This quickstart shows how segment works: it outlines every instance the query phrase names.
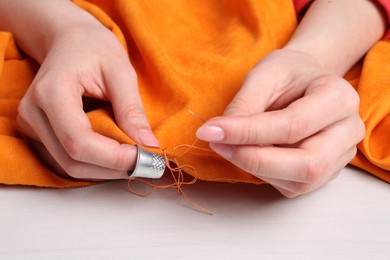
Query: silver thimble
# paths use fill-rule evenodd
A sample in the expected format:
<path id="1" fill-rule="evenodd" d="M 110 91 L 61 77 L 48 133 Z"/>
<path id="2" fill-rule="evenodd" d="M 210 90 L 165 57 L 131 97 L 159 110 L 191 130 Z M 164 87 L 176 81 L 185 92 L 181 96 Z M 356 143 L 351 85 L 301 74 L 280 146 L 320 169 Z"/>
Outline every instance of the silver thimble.
<path id="1" fill-rule="evenodd" d="M 133 171 L 128 171 L 128 177 L 131 178 L 135 177 L 152 178 L 161 178 L 165 170 L 165 161 L 164 157 L 141 148 L 137 144 L 137 159 L 135 167 Z"/>

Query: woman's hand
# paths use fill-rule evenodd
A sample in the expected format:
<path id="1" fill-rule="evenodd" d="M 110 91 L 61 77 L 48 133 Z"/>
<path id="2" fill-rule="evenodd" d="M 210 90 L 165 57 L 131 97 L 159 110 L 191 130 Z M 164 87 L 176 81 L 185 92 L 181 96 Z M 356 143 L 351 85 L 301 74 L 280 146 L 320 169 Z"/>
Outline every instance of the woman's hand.
<path id="1" fill-rule="evenodd" d="M 118 142 L 98 134 L 92 130 L 90 123 L 83 109 L 82 97 L 86 96 L 111 102 L 117 122 L 122 130 L 137 142 L 147 146 L 159 146 L 158 142 L 151 130 L 143 109 L 138 90 L 136 74 L 123 47 L 111 32 L 97 22 L 84 22 L 56 31 L 55 37 L 51 41 L 51 46 L 34 80 L 19 106 L 19 115 L 17 121 L 24 133 L 33 140 L 34 145 L 46 161 L 59 172 L 76 178 L 89 179 L 117 179 L 126 177 L 126 171 L 134 167 L 136 155 L 135 147 Z"/>
<path id="2" fill-rule="evenodd" d="M 356 152 L 356 145 L 364 136 L 365 128 L 358 114 L 359 97 L 350 84 L 340 77 L 355 64 L 383 34 L 386 25 L 382 10 L 375 1 L 357 0 L 352 4 L 349 0 L 330 1 L 318 0 L 312 3 L 293 36 L 285 47 L 270 54 L 259 62 L 247 76 L 240 91 L 226 109 L 223 116 L 208 120 L 197 132 L 198 138 L 208 141 L 212 149 L 242 169 L 270 183 L 287 197 L 292 197 L 312 191 L 322 186 L 337 176 L 343 167 L 352 159 Z"/>
<path id="3" fill-rule="evenodd" d="M 363 123 L 359 117 L 358 110 L 359 98 L 352 86 L 342 78 L 325 70 L 311 57 L 305 54 L 288 50 L 278 50 L 270 54 L 259 62 L 247 76 L 240 91 L 226 109 L 223 116 L 214 118 L 206 122 L 197 132 L 197 137 L 210 143 L 210 147 L 216 152 L 242 169 L 270 183 L 284 195 L 288 197 L 293 197 L 316 189 L 336 177 L 344 166 L 352 159 L 356 152 L 356 145 L 363 137 L 365 132 Z"/>

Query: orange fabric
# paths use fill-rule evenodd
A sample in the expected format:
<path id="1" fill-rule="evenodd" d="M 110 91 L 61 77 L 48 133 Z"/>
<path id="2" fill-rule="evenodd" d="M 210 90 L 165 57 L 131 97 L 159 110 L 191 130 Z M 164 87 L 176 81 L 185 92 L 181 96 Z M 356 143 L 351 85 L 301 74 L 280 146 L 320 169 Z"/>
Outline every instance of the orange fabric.
<path id="1" fill-rule="evenodd" d="M 71 187 L 75 185 L 74 181 L 67 180 L 59 177 L 50 172 L 41 162 L 29 145 L 22 137 L 17 129 L 15 122 L 18 102 L 24 94 L 35 74 L 38 68 L 37 64 L 29 58 L 22 55 L 16 47 L 11 34 L 6 32 L 0 32 L 0 183 L 14 185 L 35 185 L 45 187 Z M 77 185 L 86 185 L 86 182 L 77 182 Z"/>
<path id="2" fill-rule="evenodd" d="M 353 81 L 361 98 L 360 110 L 360 114 L 366 125 L 366 135 L 364 139 L 358 146 L 358 153 L 351 163 L 365 170 L 390 183 L 390 40 L 382 41 L 375 45 L 366 56 L 361 72 L 359 81 L 355 80 Z"/>
<path id="3" fill-rule="evenodd" d="M 194 0 L 133 1 L 119 0 L 114 1 L 100 0 L 83 1 L 79 0 L 74 2 L 92 14 L 106 26 L 111 29 L 129 51 L 130 58 L 139 76 L 139 88 L 150 123 L 163 148 L 155 151 L 160 153 L 167 152 L 168 157 L 180 157 L 179 161 L 181 165 L 191 165 L 194 170 L 187 168 L 188 173 L 202 180 L 234 182 L 262 183 L 262 181 L 244 172 L 213 153 L 198 149 L 188 149 L 181 144 L 191 144 L 196 140 L 195 131 L 203 123 L 191 111 L 204 120 L 221 114 L 240 87 L 245 75 L 257 61 L 272 50 L 282 47 L 288 40 L 297 24 L 293 3 L 289 0 L 274 1 L 260 0 L 212 0 L 201 2 Z M 90 183 L 64 179 L 55 175 L 47 169 L 18 131 L 15 124 L 16 109 L 18 102 L 30 84 L 38 67 L 31 59 L 22 55 L 15 46 L 10 33 L 2 32 L 0 39 L 0 183 L 58 187 L 81 186 Z M 390 141 L 387 133 L 390 128 L 388 113 L 390 106 L 389 100 L 390 66 L 385 64 L 390 62 L 390 47 L 388 42 L 380 42 L 370 53 L 364 63 L 361 80 L 359 66 L 347 76 L 362 96 L 361 114 L 367 124 L 367 139 L 359 146 L 360 152 L 353 163 L 388 181 L 390 180 Z M 101 108 L 88 113 L 93 128 L 98 132 L 124 143 L 135 143 L 117 127 L 110 108 Z M 195 145 L 202 148 L 208 148 L 206 143 L 199 141 Z"/>

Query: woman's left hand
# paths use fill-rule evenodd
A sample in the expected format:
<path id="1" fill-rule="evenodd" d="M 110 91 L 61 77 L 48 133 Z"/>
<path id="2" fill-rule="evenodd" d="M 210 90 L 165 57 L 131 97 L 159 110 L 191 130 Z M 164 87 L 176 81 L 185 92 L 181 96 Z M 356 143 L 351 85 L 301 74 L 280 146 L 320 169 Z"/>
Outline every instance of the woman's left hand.
<path id="1" fill-rule="evenodd" d="M 245 171 L 254 175 L 270 183 L 284 195 L 289 198 L 315 190 L 335 178 L 356 153 L 356 144 L 364 138 L 365 127 L 358 113 L 359 97 L 351 85 L 341 77 L 326 70 L 314 58 L 301 52 L 282 49 L 271 53 L 259 62 L 247 76 L 241 89 L 226 109 L 222 116 L 209 119 L 197 132 L 197 137 L 210 143 L 210 147 L 217 153 Z"/>

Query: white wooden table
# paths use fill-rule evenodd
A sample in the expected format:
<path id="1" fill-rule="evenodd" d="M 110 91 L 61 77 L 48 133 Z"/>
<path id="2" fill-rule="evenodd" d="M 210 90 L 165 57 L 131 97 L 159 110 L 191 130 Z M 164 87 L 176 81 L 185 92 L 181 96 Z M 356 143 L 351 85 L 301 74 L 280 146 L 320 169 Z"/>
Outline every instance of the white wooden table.
<path id="1" fill-rule="evenodd" d="M 358 170 L 347 167 L 336 180 L 316 192 L 293 199 L 285 199 L 269 186 L 263 186 L 198 182 L 197 184 L 185 188 L 186 193 L 193 199 L 216 214 L 211 216 L 199 212 L 191 208 L 187 202 L 173 190 L 159 190 L 144 199 L 127 192 L 127 182 L 121 181 L 108 182 L 91 187 L 59 190 L 0 186 L 0 259 L 371 259 L 390 259 L 390 185 Z"/>

